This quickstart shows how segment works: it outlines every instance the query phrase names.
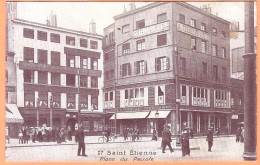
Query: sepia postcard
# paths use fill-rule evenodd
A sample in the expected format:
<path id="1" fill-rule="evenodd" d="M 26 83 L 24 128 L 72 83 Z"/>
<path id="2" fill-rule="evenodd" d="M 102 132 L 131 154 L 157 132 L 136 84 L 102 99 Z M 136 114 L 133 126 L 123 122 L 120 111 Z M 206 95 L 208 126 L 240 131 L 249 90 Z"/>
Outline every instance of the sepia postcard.
<path id="1" fill-rule="evenodd" d="M 5 26 L 3 46 L 4 52 L 2 56 L 4 81 L 3 104 L 5 129 L 2 128 L 5 139 L 3 155 L 5 163 L 22 162 L 162 162 L 199 162 L 203 161 L 216 162 L 257 162 L 257 82 L 256 78 L 257 30 L 257 2 L 253 1 L 154 1 L 137 2 L 131 1 L 110 2 L 60 1 L 4 1 L 3 5 Z"/>

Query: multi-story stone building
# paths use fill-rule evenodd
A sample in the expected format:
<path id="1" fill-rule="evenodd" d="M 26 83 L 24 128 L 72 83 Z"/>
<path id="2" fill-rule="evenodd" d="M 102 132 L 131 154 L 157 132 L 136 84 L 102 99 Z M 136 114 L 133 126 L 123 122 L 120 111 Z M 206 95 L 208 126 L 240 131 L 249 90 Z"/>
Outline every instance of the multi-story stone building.
<path id="1" fill-rule="evenodd" d="M 137 127 L 142 134 L 151 134 L 153 127 L 157 128 L 160 136 L 164 124 L 170 124 L 172 132 L 176 134 L 178 129 L 182 130 L 185 127 L 189 127 L 197 134 L 202 134 L 206 132 L 208 127 L 219 128 L 222 133 L 230 133 L 231 127 L 231 118 L 232 114 L 230 102 L 231 95 L 230 74 L 230 41 L 227 35 L 231 23 L 208 12 L 184 2 L 155 2 L 139 8 L 132 7 L 132 10 L 115 16 L 113 24 L 103 30 L 105 36 L 103 48 L 104 52 L 104 86 L 103 94 L 104 104 L 104 111 L 114 113 L 110 120 L 111 127 L 116 128 L 117 133 L 122 133 L 124 127 L 133 128 Z M 175 122 L 177 117 L 179 117 L 179 123 Z M 181 112 L 176 117 L 176 111 Z"/>
<path id="2" fill-rule="evenodd" d="M 70 126 L 72 130 L 79 119 L 83 125 L 85 130 L 91 134 L 95 134 L 101 131 L 104 125 L 102 106 L 97 103 L 102 102 L 101 88 L 102 90 L 103 78 L 101 72 L 103 65 L 102 40 L 103 36 L 97 34 L 95 28 L 95 23 L 91 20 L 90 29 L 90 33 L 78 31 L 62 28 L 57 26 L 57 19 L 56 15 L 52 13 L 50 18 L 46 24 L 42 24 L 14 18 L 12 27 L 14 32 L 13 42 L 14 48 L 14 59 L 16 66 L 17 105 L 24 120 L 24 125 L 29 126 L 41 126 L 45 124 L 49 126 L 66 127 Z M 78 114 L 80 108 L 80 116 L 79 118 Z"/>

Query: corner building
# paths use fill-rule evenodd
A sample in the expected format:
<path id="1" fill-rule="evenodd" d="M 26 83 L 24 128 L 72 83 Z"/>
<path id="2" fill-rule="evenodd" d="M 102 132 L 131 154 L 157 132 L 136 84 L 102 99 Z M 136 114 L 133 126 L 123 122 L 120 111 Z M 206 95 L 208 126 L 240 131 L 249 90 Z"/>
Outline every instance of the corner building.
<path id="1" fill-rule="evenodd" d="M 109 122 L 111 127 L 119 133 L 122 134 L 124 127 L 133 128 L 138 127 L 141 134 L 151 134 L 154 127 L 157 129 L 160 137 L 164 124 L 171 125 L 171 130 L 173 134 L 177 134 L 176 111 L 176 104 L 180 104 L 179 109 L 179 120 L 180 130 L 187 127 L 193 129 L 194 134 L 203 134 L 207 132 L 208 127 L 219 128 L 221 132 L 226 134 L 230 133 L 231 127 L 231 119 L 232 113 L 230 103 L 230 41 L 227 34 L 231 23 L 203 10 L 184 2 L 155 2 L 139 8 L 134 9 L 114 17 L 114 24 L 111 25 L 104 29 L 104 41 L 103 45 L 104 57 L 104 88 L 103 92 L 104 108 L 105 112 L 112 113 Z"/>
<path id="2" fill-rule="evenodd" d="M 102 106 L 97 103 L 103 98 L 100 94 L 102 86 L 103 80 L 100 68 L 103 68 L 102 41 L 103 36 L 93 33 L 88 33 L 57 27 L 56 16 L 52 14 L 51 21 L 47 20 L 47 24 L 42 24 L 19 19 L 14 19 L 14 49 L 15 55 L 14 60 L 16 64 L 17 88 L 17 105 L 24 119 L 24 125 L 31 127 L 37 125 L 41 126 L 45 124 L 50 127 L 51 119 L 54 127 L 66 127 L 70 126 L 73 131 L 79 118 L 80 118 L 86 132 L 90 134 L 96 134 L 101 132 L 104 125 Z M 77 115 L 80 108 L 80 116 Z M 49 116 L 52 110 L 52 117 Z"/>

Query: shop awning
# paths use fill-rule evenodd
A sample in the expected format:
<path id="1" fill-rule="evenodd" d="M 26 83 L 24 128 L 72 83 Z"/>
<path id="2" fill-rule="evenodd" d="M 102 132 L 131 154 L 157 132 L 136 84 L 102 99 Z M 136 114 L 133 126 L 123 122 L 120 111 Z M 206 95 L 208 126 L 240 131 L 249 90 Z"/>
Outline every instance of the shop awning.
<path id="1" fill-rule="evenodd" d="M 16 104 L 6 104 L 6 123 L 22 123 L 24 122 L 23 118 L 20 113 Z"/>
<path id="2" fill-rule="evenodd" d="M 156 111 L 151 111 L 150 115 L 146 118 L 153 118 L 151 119 L 155 118 L 165 118 L 169 115 L 170 111 L 158 111 L 159 115 L 158 117 L 155 116 Z"/>
<path id="3" fill-rule="evenodd" d="M 130 112 L 118 113 L 116 114 L 116 118 L 117 120 L 122 119 L 143 119 L 147 117 L 149 115 L 150 111 L 145 111 L 147 112 Z M 110 119 L 110 120 L 114 120 L 115 118 L 115 114 L 113 114 L 113 115 Z"/>

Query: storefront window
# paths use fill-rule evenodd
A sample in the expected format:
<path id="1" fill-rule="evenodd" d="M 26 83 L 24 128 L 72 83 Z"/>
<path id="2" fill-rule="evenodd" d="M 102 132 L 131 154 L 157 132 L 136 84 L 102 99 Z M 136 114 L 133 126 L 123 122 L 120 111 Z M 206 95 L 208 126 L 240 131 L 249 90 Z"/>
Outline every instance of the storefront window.
<path id="1" fill-rule="evenodd" d="M 88 121 L 82 121 L 82 125 L 84 130 L 84 132 L 89 132 L 90 130 L 90 122 Z"/>

